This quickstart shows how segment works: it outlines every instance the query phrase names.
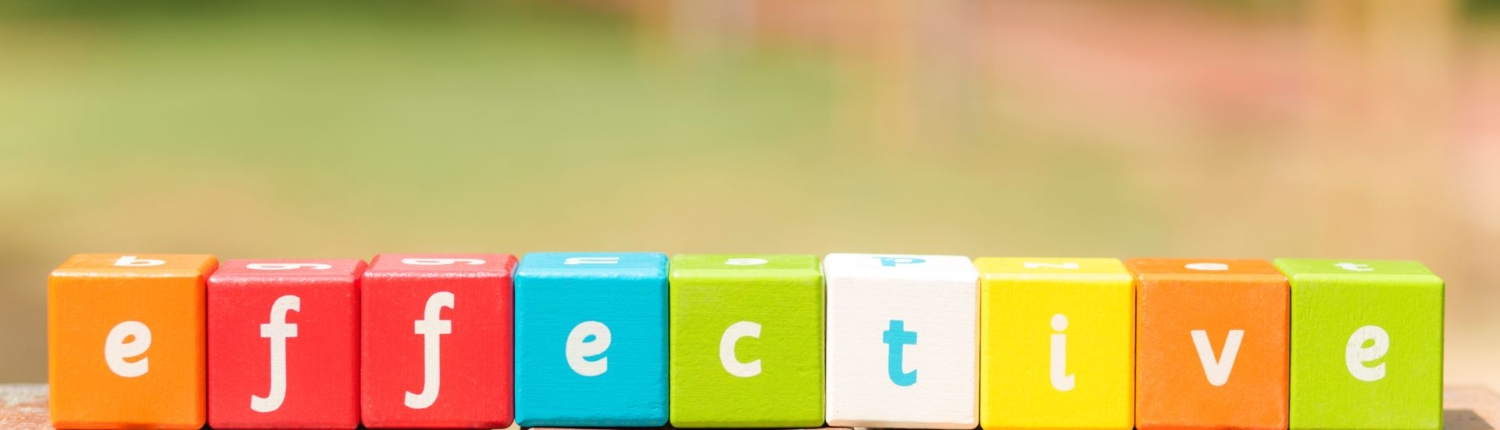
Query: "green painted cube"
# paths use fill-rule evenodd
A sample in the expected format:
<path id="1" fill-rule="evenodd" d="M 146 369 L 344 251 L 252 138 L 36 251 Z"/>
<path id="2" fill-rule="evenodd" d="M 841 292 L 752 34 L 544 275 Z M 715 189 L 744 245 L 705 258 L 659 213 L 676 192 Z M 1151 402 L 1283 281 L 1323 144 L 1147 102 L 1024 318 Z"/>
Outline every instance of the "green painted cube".
<path id="1" fill-rule="evenodd" d="M 670 421 L 674 427 L 815 427 L 823 425 L 824 305 L 823 278 L 816 255 L 679 255 L 672 257 L 670 281 Z"/>
<path id="2" fill-rule="evenodd" d="M 1410 429 L 1439 430 L 1442 420 L 1444 282 L 1419 262 L 1401 261 L 1279 259 L 1274 262 L 1290 279 L 1292 297 L 1291 310 L 1290 429 L 1297 430 L 1359 429 Z"/>

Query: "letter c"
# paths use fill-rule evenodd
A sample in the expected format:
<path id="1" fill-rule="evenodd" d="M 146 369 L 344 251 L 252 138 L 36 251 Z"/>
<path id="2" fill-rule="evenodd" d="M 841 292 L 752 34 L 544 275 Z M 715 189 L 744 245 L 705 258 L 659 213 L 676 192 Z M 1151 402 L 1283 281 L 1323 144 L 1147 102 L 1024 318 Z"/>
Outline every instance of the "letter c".
<path id="1" fill-rule="evenodd" d="M 747 363 L 739 361 L 735 354 L 735 347 L 739 339 L 747 337 L 759 338 L 761 333 L 761 325 L 757 323 L 748 321 L 741 321 L 733 324 L 726 329 L 721 339 L 719 352 L 721 363 L 727 372 L 735 376 L 745 378 L 756 376 L 761 373 L 761 360 L 757 359 Z"/>

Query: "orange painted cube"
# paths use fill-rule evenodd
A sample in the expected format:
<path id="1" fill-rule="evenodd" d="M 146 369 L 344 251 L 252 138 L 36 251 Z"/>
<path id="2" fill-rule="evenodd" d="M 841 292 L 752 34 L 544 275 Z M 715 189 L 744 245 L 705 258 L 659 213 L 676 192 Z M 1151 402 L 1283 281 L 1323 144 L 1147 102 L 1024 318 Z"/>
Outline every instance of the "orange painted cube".
<path id="1" fill-rule="evenodd" d="M 49 368 L 51 419 L 56 428 L 132 428 L 199 429 L 205 423 L 205 280 L 217 266 L 217 259 L 210 255 L 83 254 L 73 256 L 51 273 L 48 286 Z"/>
<path id="2" fill-rule="evenodd" d="M 1136 278 L 1137 288 L 1136 428 L 1143 430 L 1225 428 L 1254 429 L 1286 429 L 1288 424 L 1289 368 L 1289 308 L 1290 292 L 1287 278 L 1269 262 L 1257 260 L 1132 259 L 1125 262 Z"/>

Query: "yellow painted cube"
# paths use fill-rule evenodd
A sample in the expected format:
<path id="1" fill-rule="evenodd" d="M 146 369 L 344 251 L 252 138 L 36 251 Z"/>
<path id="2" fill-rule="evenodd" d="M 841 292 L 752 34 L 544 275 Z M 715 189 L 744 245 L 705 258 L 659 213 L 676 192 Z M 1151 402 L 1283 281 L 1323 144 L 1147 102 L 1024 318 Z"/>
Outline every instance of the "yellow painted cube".
<path id="1" fill-rule="evenodd" d="M 1134 278 L 1118 259 L 982 258 L 975 261 L 981 277 L 981 302 L 980 423 L 985 430 L 1010 429 L 1132 429 L 1134 422 Z"/>

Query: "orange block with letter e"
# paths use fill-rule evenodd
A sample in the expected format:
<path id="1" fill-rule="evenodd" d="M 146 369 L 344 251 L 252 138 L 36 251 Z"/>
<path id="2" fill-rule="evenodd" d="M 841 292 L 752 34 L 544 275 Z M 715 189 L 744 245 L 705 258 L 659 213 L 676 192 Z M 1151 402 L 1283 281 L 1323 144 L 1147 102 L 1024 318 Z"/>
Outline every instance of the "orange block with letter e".
<path id="1" fill-rule="evenodd" d="M 1131 259 L 1126 262 L 1137 282 L 1136 403 L 1136 428 L 1143 430 L 1227 428 L 1250 429 L 1284 429 L 1288 427 L 1290 291 L 1287 278 L 1270 262 L 1258 260 Z"/>
<path id="2" fill-rule="evenodd" d="M 209 255 L 83 254 L 73 256 L 52 272 L 48 286 L 48 319 L 50 402 L 52 423 L 58 428 L 138 428 L 199 429 L 205 423 L 205 280 L 217 266 L 217 260 Z"/>

